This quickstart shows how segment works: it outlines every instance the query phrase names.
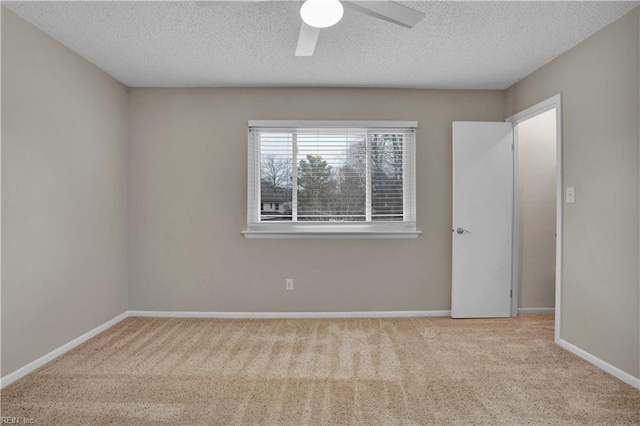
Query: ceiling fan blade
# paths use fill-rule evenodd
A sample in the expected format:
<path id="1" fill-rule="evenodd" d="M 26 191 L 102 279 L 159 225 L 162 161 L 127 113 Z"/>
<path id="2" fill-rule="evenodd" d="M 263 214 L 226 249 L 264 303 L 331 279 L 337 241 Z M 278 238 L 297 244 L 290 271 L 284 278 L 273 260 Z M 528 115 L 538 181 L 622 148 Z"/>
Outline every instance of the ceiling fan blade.
<path id="1" fill-rule="evenodd" d="M 377 18 L 409 28 L 411 28 L 421 21 L 425 17 L 425 13 L 416 10 L 391 1 L 342 1 L 343 5 L 360 12 L 371 16 Z"/>
<path id="2" fill-rule="evenodd" d="M 312 27 L 303 22 L 301 28 L 300 32 L 297 46 L 295 56 L 312 56 L 314 52 L 318 38 L 320 30 L 319 28 Z"/>

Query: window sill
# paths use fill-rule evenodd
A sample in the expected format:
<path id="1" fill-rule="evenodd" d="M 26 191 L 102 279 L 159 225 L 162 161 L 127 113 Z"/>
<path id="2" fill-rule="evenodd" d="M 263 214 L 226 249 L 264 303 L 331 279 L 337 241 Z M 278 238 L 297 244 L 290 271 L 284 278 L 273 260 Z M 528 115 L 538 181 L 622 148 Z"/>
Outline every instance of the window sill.
<path id="1" fill-rule="evenodd" d="M 365 231 L 361 230 L 355 231 L 313 231 L 309 230 L 279 231 L 271 231 L 245 230 L 241 232 L 245 238 L 252 239 L 407 239 L 416 238 L 422 234 L 422 231 L 414 230 L 376 231 Z"/>

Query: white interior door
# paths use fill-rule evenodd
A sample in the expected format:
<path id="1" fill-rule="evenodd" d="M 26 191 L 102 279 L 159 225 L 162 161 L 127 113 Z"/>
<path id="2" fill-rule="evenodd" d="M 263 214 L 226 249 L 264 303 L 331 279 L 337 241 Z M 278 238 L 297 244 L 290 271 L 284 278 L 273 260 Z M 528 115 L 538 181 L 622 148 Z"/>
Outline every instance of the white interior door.
<path id="1" fill-rule="evenodd" d="M 453 201 L 452 264 L 452 318 L 494 317 L 510 317 L 512 252 L 513 167 L 513 139 L 511 123 L 489 122 L 453 122 Z"/>

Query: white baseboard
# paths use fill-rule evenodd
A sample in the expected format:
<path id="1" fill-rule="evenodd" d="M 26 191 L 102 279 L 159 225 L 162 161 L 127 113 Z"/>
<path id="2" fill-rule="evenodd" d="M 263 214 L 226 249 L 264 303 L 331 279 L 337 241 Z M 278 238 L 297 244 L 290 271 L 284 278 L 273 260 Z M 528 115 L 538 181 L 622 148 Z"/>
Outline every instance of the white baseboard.
<path id="1" fill-rule="evenodd" d="M 640 390 L 640 379 L 633 376 L 604 361 L 572 344 L 560 338 L 556 343 L 560 346 L 572 353 L 585 360 L 635 388 Z"/>
<path id="2" fill-rule="evenodd" d="M 40 367 L 81 344 L 105 330 L 111 327 L 129 316 L 128 312 L 124 312 L 116 317 L 93 329 L 75 339 L 13 372 L 0 379 L 0 389 L 28 374 Z"/>
<path id="3" fill-rule="evenodd" d="M 555 313 L 555 308 L 553 307 L 542 307 L 538 308 L 518 308 L 518 314 L 526 314 L 545 313 Z"/>
<path id="4" fill-rule="evenodd" d="M 195 312 L 173 311 L 128 311 L 130 317 L 163 317 L 186 318 L 216 318 L 239 319 L 276 319 L 295 318 L 299 319 L 306 318 L 373 318 L 396 317 L 443 317 L 450 316 L 451 310 L 443 310 L 439 311 L 366 311 L 344 312 Z"/>

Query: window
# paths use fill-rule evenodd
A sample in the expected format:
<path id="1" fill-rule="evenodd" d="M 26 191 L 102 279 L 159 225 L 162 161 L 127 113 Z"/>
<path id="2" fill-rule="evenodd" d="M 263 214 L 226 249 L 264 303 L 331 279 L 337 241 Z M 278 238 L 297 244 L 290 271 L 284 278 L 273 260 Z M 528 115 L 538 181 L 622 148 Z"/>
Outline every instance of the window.
<path id="1" fill-rule="evenodd" d="M 370 122 L 280 121 L 249 121 L 248 194 L 248 229 L 243 233 L 248 237 L 315 236 L 348 236 L 415 237 L 420 233 L 415 226 L 415 122 Z"/>

